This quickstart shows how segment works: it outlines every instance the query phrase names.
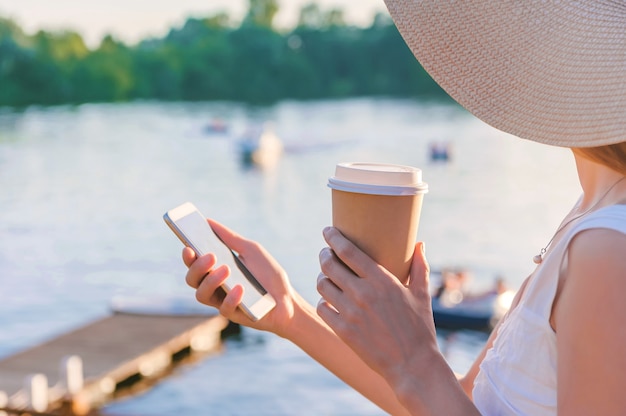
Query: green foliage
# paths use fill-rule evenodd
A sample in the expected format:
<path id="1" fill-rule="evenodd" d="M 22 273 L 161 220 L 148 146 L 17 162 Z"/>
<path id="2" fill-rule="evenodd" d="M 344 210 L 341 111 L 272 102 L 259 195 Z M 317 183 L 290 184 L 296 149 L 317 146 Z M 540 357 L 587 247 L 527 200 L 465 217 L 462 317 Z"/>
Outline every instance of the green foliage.
<path id="1" fill-rule="evenodd" d="M 299 16 L 298 27 L 302 28 L 317 29 L 326 29 L 338 26 L 345 26 L 345 23 L 342 10 L 334 8 L 328 11 L 322 11 L 317 3 L 309 3 L 302 7 Z"/>
<path id="2" fill-rule="evenodd" d="M 282 99 L 310 99 L 373 95 L 402 97 L 419 95 L 446 96 L 416 61 L 387 15 L 378 14 L 369 28 L 356 28 L 345 25 L 342 11 L 337 9 L 322 11 L 314 2 L 301 9 L 298 26 L 287 32 L 279 32 L 271 26 L 279 7 L 277 0 L 250 0 L 249 11 L 239 27 L 235 27 L 227 14 L 221 13 L 203 19 L 191 18 L 180 28 L 173 29 L 164 38 L 147 40 L 131 47 L 107 35 L 96 49 L 88 49 L 80 35 L 73 32 L 52 33 L 41 31 L 31 36 L 25 34 L 13 21 L 0 18 L 0 106 L 26 106 L 32 104 L 46 104 L 123 101 L 138 99 L 178 100 L 229 100 L 256 103 L 271 102 Z"/>
<path id="3" fill-rule="evenodd" d="M 273 20 L 279 9 L 279 6 L 277 0 L 249 0 L 249 8 L 245 20 L 244 18 L 243 26 L 252 25 L 268 28 L 272 28 Z"/>

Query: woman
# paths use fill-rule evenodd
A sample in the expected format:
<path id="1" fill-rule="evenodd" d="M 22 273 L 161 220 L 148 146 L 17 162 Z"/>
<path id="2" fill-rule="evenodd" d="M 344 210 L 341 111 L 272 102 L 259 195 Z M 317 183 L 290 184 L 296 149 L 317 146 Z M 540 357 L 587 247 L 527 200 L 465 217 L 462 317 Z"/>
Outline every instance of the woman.
<path id="1" fill-rule="evenodd" d="M 260 322 L 249 322 L 237 308 L 243 292 L 237 287 L 226 296 L 217 289 L 229 273 L 212 255 L 196 259 L 188 248 L 182 255 L 189 268 L 187 283 L 196 289 L 197 300 L 218 307 L 223 315 L 236 322 L 273 332 L 290 340 L 390 414 L 488 415 L 626 414 L 626 395 L 621 391 L 626 384 L 626 304 L 621 297 L 626 291 L 626 6 L 623 1 L 562 0 L 492 1 L 387 0 L 387 6 L 406 42 L 426 70 L 457 101 L 482 120 L 513 135 L 542 143 L 572 148 L 583 195 L 535 258 L 537 269 L 525 280 L 509 312 L 496 328 L 468 374 L 462 377 L 454 374 L 438 350 L 428 290 L 428 269 L 423 243 L 417 243 L 409 282 L 405 287 L 333 228 L 323 230 L 329 247 L 321 251 L 318 290 L 323 298 L 316 307 L 307 304 L 291 287 L 284 271 L 262 247 L 211 221 L 211 226 L 244 260 L 278 302 L 276 309 Z"/>

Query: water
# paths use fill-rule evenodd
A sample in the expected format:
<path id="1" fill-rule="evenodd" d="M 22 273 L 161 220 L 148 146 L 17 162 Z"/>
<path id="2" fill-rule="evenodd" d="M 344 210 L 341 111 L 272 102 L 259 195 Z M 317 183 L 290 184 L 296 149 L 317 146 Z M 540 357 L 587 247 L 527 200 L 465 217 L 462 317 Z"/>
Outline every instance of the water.
<path id="1" fill-rule="evenodd" d="M 425 199 L 419 236 L 425 242 L 431 267 L 462 266 L 473 270 L 472 286 L 486 288 L 497 274 L 505 277 L 509 285 L 516 288 L 533 269 L 532 257 L 543 247 L 579 193 L 571 152 L 517 139 L 490 128 L 457 107 L 409 101 L 363 99 L 301 103 L 285 102 L 265 109 L 232 104 L 180 104 L 142 103 L 30 109 L 22 112 L 0 111 L 0 356 L 9 355 L 69 329 L 108 314 L 111 299 L 118 295 L 133 296 L 194 295 L 183 283 L 185 269 L 180 260 L 181 245 L 161 220 L 163 212 L 189 199 L 204 212 L 265 245 L 286 268 L 296 288 L 311 302 L 318 301 L 315 289 L 322 228 L 330 223 L 330 193 L 325 184 L 338 161 L 375 161 L 421 166 L 431 190 Z M 245 330 L 240 339 L 230 339 L 219 355 L 180 370 L 147 393 L 106 406 L 105 415 L 240 414 L 380 415 L 381 411 L 354 392 L 288 342 L 268 334 Z M 273 169 L 250 169 L 241 164 L 233 138 L 250 123 L 270 120 L 289 150 Z M 440 335 L 440 343 L 454 370 L 464 372 L 485 343 L 485 334 L 461 332 Z M 429 162 L 428 143 L 443 140 L 453 144 L 453 160 L 448 164 Z M 207 135 L 202 128 L 217 116 L 231 126 L 232 138 Z"/>

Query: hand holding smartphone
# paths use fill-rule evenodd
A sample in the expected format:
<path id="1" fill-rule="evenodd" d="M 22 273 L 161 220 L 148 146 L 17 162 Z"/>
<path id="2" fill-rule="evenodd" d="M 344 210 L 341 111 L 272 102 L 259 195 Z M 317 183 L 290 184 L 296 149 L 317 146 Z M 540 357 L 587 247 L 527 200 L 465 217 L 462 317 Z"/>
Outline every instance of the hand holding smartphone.
<path id="1" fill-rule="evenodd" d="M 244 290 L 243 298 L 240 308 L 251 320 L 256 321 L 264 316 L 276 305 L 275 301 L 240 260 L 237 254 L 225 245 L 213 231 L 209 225 L 206 219 L 192 203 L 187 202 L 171 210 L 167 211 L 163 218 L 167 224 L 182 242 L 187 246 L 193 249 L 198 257 L 210 253 L 215 254 L 218 262 L 229 266 L 231 273 L 222 286 L 227 293 L 236 285 L 241 285 Z"/>

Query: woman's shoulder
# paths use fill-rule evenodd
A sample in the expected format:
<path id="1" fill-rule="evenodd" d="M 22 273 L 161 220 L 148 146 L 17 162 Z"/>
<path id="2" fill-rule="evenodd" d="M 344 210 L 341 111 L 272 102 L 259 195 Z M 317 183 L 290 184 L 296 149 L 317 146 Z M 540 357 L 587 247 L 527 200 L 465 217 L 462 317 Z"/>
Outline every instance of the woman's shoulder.
<path id="1" fill-rule="evenodd" d="M 583 229 L 574 236 L 571 241 L 569 247 L 570 254 L 576 254 L 575 258 L 588 258 L 593 259 L 600 258 L 605 260 L 612 255 L 620 255 L 626 257 L 626 223 L 621 227 L 590 227 Z"/>
<path id="2" fill-rule="evenodd" d="M 602 208 L 590 214 L 581 220 L 571 232 L 571 239 L 569 243 L 569 251 L 574 259 L 586 259 L 597 262 L 599 258 L 606 262 L 608 257 L 617 256 L 622 256 L 626 257 L 626 204 L 617 204 Z"/>
<path id="3" fill-rule="evenodd" d="M 582 231 L 593 229 L 598 229 L 613 230 L 626 235 L 626 204 L 615 204 L 600 209 L 591 213 L 583 218 L 574 228 L 572 232 L 572 238 Z"/>
<path id="4" fill-rule="evenodd" d="M 626 365 L 623 352 L 626 347 L 626 332 L 617 330 L 621 328 L 626 317 L 626 303 L 623 298 L 626 288 L 626 233 L 623 226 L 588 227 L 574 237 L 568 250 L 567 279 L 553 310 L 553 326 L 559 339 L 557 343 L 559 376 L 559 395 L 572 398 L 574 402 L 590 397 L 610 397 L 618 393 L 626 381 L 624 370 Z M 615 220 L 618 211 L 625 211 L 624 208 L 612 208 L 605 213 Z M 591 387 L 583 380 L 597 380 Z M 567 406 L 574 405 L 568 401 Z"/>
<path id="5" fill-rule="evenodd" d="M 573 235 L 568 248 L 568 265 L 567 269 L 568 279 L 572 277 L 582 286 L 581 295 L 590 290 L 602 288 L 610 290 L 617 290 L 621 293 L 626 292 L 626 256 L 626 209 L 619 209 L 624 212 L 624 217 L 609 216 L 607 221 L 589 224 Z M 598 218 L 608 218 L 604 216 Z"/>
<path id="6" fill-rule="evenodd" d="M 622 293 L 626 292 L 626 239 L 626 205 L 613 205 L 594 212 L 578 224 L 571 232 L 566 249 L 567 255 L 566 280 L 571 282 L 564 286 L 577 287 L 581 296 L 587 295 L 596 290 L 618 290 Z"/>

